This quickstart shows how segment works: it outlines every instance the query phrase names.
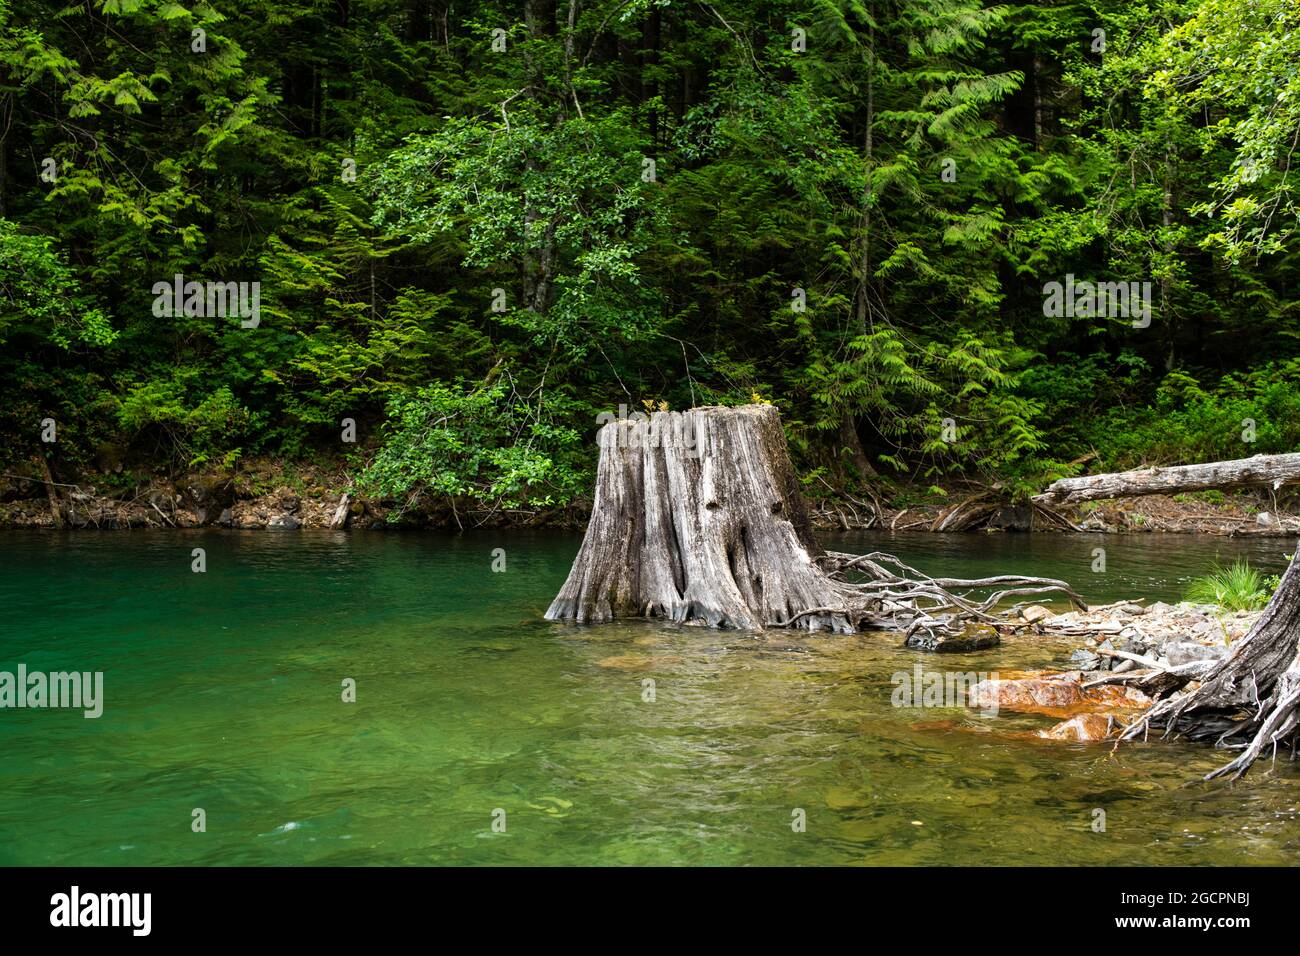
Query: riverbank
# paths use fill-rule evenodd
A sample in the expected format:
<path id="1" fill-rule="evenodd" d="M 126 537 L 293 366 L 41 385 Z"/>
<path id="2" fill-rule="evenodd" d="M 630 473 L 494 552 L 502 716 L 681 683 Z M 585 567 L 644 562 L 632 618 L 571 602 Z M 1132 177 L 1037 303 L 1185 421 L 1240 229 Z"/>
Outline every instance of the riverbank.
<path id="1" fill-rule="evenodd" d="M 1300 534 L 1300 510 L 1292 497 L 1275 496 L 1265 489 L 1249 489 L 1228 493 L 1215 491 L 1121 498 L 1048 508 L 1036 505 L 1008 505 L 998 500 L 992 492 L 964 490 L 943 499 L 916 503 L 864 502 L 858 499 L 841 499 L 810 503 L 814 526 L 821 530 L 945 531 L 1142 533 L 1149 532 L 1235 536 L 1287 537 Z"/>
<path id="2" fill-rule="evenodd" d="M 245 530 L 291 530 L 299 528 L 381 530 L 395 526 L 439 530 L 482 528 L 585 528 L 591 502 L 579 499 L 562 506 L 529 510 L 465 511 L 448 502 L 410 507 L 358 493 L 355 484 L 356 467 L 348 462 L 305 464 L 257 458 L 232 469 L 209 468 L 174 476 L 145 476 L 108 472 L 65 477 L 41 476 L 33 466 L 0 475 L 0 528 L 48 528 L 99 529 L 224 527 Z M 1062 531 L 1116 533 L 1149 532 L 1277 537 L 1300 535 L 1300 506 L 1293 498 L 1259 490 L 1145 496 L 1053 508 L 1007 504 L 986 488 L 955 487 L 945 496 L 900 485 L 873 500 L 845 495 L 809 499 L 810 516 L 816 530 L 1040 532 Z"/>
<path id="3" fill-rule="evenodd" d="M 1181 602 L 1173 604 L 1136 599 L 1057 614 L 1042 606 L 1030 606 L 1013 613 L 997 630 L 1006 633 L 1082 640 L 1070 657 L 1071 671 L 1042 670 L 1003 674 L 974 686 L 966 702 L 971 707 L 1059 718 L 1057 725 L 1036 732 L 1042 738 L 1081 742 L 1105 740 L 1116 736 L 1154 702 L 1154 695 L 1180 685 L 1173 677 L 1189 678 L 1191 689 L 1254 627 L 1263 610 L 1227 611 L 1214 605 Z"/>

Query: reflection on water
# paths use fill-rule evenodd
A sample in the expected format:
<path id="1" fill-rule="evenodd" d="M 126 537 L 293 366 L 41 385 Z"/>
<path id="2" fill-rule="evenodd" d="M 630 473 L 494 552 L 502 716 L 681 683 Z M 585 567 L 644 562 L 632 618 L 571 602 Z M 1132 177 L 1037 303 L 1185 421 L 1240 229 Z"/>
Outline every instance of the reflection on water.
<path id="1" fill-rule="evenodd" d="M 890 707 L 891 675 L 921 660 L 946 669 L 992 671 L 1065 662 L 1070 644 L 1021 636 L 997 649 L 938 660 L 899 648 L 897 635 L 744 634 L 631 621 L 597 628 L 550 624 L 540 619 L 578 547 L 576 535 L 444 535 L 176 531 L 115 533 L 0 533 L 0 668 L 104 670 L 106 711 L 97 722 L 68 711 L 0 711 L 0 864 L 189 864 L 692 863 L 704 864 L 1293 863 L 1300 857 L 1300 773 L 1292 764 L 1232 786 L 1199 782 L 1223 757 L 1200 747 L 1155 743 L 1122 749 L 1033 739 L 1044 718 Z M 1068 578 L 1093 602 L 1138 596 L 1176 600 L 1186 578 L 1242 553 L 1270 572 L 1281 568 L 1294 542 L 1174 536 L 900 535 L 841 535 L 827 545 L 846 550 L 888 549 L 925 570 L 958 576 L 1017 571 Z M 207 574 L 190 572 L 191 548 L 207 549 Z M 491 573 L 492 548 L 506 548 L 507 572 Z M 341 680 L 357 680 L 357 703 L 341 702 Z M 195 807 L 207 811 L 207 833 L 189 831 Z M 1091 573 L 1095 547 L 1106 548 L 1107 573 Z M 1091 832 L 1094 808 L 1106 809 L 1107 833 Z M 806 811 L 806 833 L 790 829 L 795 809 Z M 497 808 L 506 812 L 506 832 L 490 829 Z"/>

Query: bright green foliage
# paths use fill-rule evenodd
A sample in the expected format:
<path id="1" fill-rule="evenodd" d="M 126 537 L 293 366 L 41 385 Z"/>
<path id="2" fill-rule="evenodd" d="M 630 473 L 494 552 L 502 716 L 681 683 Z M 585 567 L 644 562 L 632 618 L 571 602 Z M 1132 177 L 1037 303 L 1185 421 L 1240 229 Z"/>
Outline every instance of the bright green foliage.
<path id="1" fill-rule="evenodd" d="M 15 348 L 44 341 L 63 349 L 104 347 L 114 340 L 115 334 L 105 313 L 83 290 L 76 274 L 57 251 L 52 238 L 22 234 L 15 223 L 0 218 L 0 343 Z"/>
<path id="2" fill-rule="evenodd" d="M 504 122 L 455 120 L 435 134 L 412 137 L 377 170 L 376 222 L 420 242 L 433 242 L 444 235 L 462 230 L 466 241 L 462 265 L 503 275 L 502 319 L 529 332 L 537 345 L 556 344 L 574 358 L 584 357 L 596 342 L 643 339 L 653 334 L 654 298 L 642 289 L 639 262 L 648 248 L 655 209 L 651 202 L 651 185 L 642 181 L 643 159 L 625 117 L 615 115 L 598 122 L 572 117 L 558 125 L 532 111 L 517 111 L 508 128 Z"/>
<path id="3" fill-rule="evenodd" d="M 568 461 L 581 442 L 577 432 L 556 424 L 555 408 L 532 407 L 500 378 L 495 383 L 470 390 L 436 383 L 393 401 L 389 412 L 394 422 L 393 437 L 362 477 L 362 487 L 402 503 L 394 518 L 426 495 L 501 508 L 549 506 L 568 501 L 583 488 L 581 478 Z"/>
<path id="4" fill-rule="evenodd" d="M 1149 83 L 1147 93 L 1169 112 L 1213 117 L 1198 129 L 1200 144 L 1207 152 L 1226 148 L 1234 153 L 1229 170 L 1220 170 L 1212 186 L 1213 196 L 1193 209 L 1222 221 L 1205 242 L 1237 261 L 1244 254 L 1258 255 L 1281 252 L 1300 226 L 1300 193 L 1293 173 L 1300 121 L 1300 6 L 1292 0 L 1254 0 L 1248 4 L 1231 0 L 1205 0 L 1195 6 L 1189 19 L 1160 38 L 1161 67 Z"/>
<path id="5" fill-rule="evenodd" d="M 797 464 L 814 491 L 892 481 L 930 488 L 969 478 L 1021 499 L 1084 460 L 1097 469 L 1229 457 L 1300 448 L 1295 177 L 1290 166 L 1300 124 L 1300 26 L 1292 0 L 1104 0 L 987 6 L 978 0 L 617 0 L 442 3 L 435 0 L 100 0 L 71 7 L 34 0 L 0 0 L 0 422 L 7 459 L 46 453 L 68 474 L 94 467 L 97 447 L 113 444 L 143 473 L 262 454 L 345 458 L 370 487 L 406 506 L 495 513 L 566 505 L 589 487 L 597 415 L 622 405 L 772 402 L 781 409 Z M 179 273 L 201 281 L 259 281 L 262 322 L 251 330 L 231 316 L 154 316 L 151 287 Z M 1151 325 L 1111 317 L 1044 315 L 1044 285 L 1076 279 L 1151 283 Z M 38 448 L 38 422 L 50 415 L 61 423 L 58 448 Z M 339 442 L 342 420 L 357 422 L 358 445 Z"/>
<path id="6" fill-rule="evenodd" d="M 1154 404 L 1138 411 L 1113 409 L 1099 418 L 1090 429 L 1094 442 L 1105 440 L 1118 467 L 1134 467 L 1146 463 L 1185 457 L 1196 462 L 1246 457 L 1252 454 L 1280 454 L 1300 449 L 1300 362 L 1294 359 L 1282 366 L 1270 364 L 1245 374 L 1226 376 L 1214 392 L 1205 391 L 1195 378 L 1180 372 L 1169 373 L 1157 389 Z"/>

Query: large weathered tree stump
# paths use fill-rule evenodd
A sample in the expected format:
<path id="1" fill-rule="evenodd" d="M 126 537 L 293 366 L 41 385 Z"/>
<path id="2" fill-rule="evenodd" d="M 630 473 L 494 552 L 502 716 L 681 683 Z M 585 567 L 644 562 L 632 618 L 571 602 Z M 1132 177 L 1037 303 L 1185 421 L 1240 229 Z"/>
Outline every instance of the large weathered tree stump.
<path id="1" fill-rule="evenodd" d="M 825 554 L 817 544 L 790 460 L 778 412 L 772 406 L 752 405 L 733 408 L 707 407 L 610 422 L 599 431 L 600 454 L 592 514 L 583 543 L 567 579 L 545 615 L 550 620 L 597 622 L 629 617 L 657 617 L 677 622 L 759 630 L 773 626 L 851 633 L 862 627 L 954 632 L 971 620 L 993 621 L 992 607 L 1009 595 L 1062 590 L 1079 600 L 1064 582 L 1010 575 L 973 581 L 929 578 L 888 555 Z M 983 599 L 951 591 L 958 588 L 995 590 Z"/>
<path id="2" fill-rule="evenodd" d="M 583 544 L 567 580 L 546 614 L 547 619 L 590 622 L 637 616 L 663 617 L 676 622 L 696 621 L 713 626 L 757 629 L 792 622 L 811 629 L 854 630 L 837 585 L 815 561 L 820 555 L 792 467 L 777 409 L 753 404 L 739 408 L 705 407 L 682 412 L 659 412 L 642 421 L 617 421 L 604 425 L 599 434 L 600 453 L 593 511 Z"/>

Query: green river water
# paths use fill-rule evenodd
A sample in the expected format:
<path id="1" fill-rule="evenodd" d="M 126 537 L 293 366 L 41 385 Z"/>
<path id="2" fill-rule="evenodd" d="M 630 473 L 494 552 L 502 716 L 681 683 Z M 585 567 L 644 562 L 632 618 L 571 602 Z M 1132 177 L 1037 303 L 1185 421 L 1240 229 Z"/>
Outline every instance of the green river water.
<path id="1" fill-rule="evenodd" d="M 984 672 L 1065 664 L 1071 645 L 1022 636 L 994 650 L 939 659 L 900 649 L 898 635 L 745 634 L 635 622 L 589 627 L 549 624 L 541 616 L 576 554 L 580 537 L 566 534 L 436 535 L 386 533 L 169 531 L 47 533 L 0 531 L 0 669 L 104 671 L 104 713 L 96 720 L 71 710 L 0 709 L 0 865 L 269 864 L 1292 864 L 1300 860 L 1300 763 L 1265 767 L 1234 786 L 1199 780 L 1226 757 L 1199 746 L 1155 742 L 1121 748 L 1033 739 L 1049 718 L 891 707 L 891 674 L 914 667 Z M 886 549 L 929 572 L 965 575 L 1015 571 L 1068 578 L 1093 602 L 1138 596 L 1176 601 L 1187 578 L 1241 553 L 1268 572 L 1281 569 L 1295 542 L 1176 536 L 858 535 L 826 540 L 840 550 Z M 191 573 L 194 547 L 206 549 L 207 573 Z M 1106 548 L 1107 572 L 1091 573 L 1094 547 Z M 206 811 L 207 832 L 191 832 L 193 808 Z M 356 680 L 356 703 L 341 701 L 343 679 Z M 506 572 L 491 571 L 494 548 L 505 548 Z M 1097 807 L 1106 811 L 1106 832 L 1091 829 Z M 791 829 L 795 809 L 806 813 L 806 832 Z M 497 809 L 505 811 L 505 832 L 491 827 Z"/>

